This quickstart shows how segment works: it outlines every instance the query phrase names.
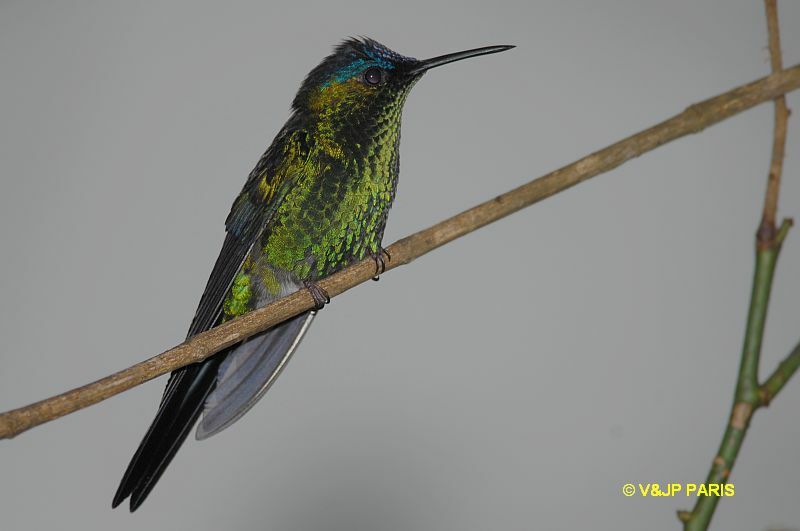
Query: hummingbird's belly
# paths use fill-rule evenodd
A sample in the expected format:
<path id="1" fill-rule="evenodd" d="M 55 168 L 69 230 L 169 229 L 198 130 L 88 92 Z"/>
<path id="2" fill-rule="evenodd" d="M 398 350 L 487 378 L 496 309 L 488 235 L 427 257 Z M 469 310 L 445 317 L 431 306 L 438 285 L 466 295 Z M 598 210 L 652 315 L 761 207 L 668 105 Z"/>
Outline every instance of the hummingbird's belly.
<path id="1" fill-rule="evenodd" d="M 331 274 L 372 253 L 376 253 L 379 248 L 386 216 L 384 209 L 374 207 L 370 203 L 363 208 L 358 208 L 349 215 L 329 216 L 308 216 L 295 222 L 284 222 L 274 227 L 266 237 L 261 250 L 264 261 L 271 266 L 292 273 L 301 281 L 318 279 Z"/>
<path id="2" fill-rule="evenodd" d="M 395 193 L 398 171 L 396 144 L 393 148 L 380 150 L 360 162 L 325 159 L 305 168 L 305 175 L 280 202 L 262 236 L 254 245 L 234 284 L 226 303 L 225 318 L 234 317 L 298 289 L 307 281 L 313 281 L 329 275 L 366 256 L 378 254 L 386 221 Z"/>
<path id="3" fill-rule="evenodd" d="M 305 191 L 299 185 L 297 192 L 286 197 L 275 214 L 261 241 L 260 249 L 254 251 L 263 255 L 264 260 L 273 267 L 293 273 L 301 281 L 318 279 L 333 273 L 352 263 L 378 251 L 387 217 L 394 196 L 395 172 L 388 169 L 374 173 L 365 171 L 367 175 L 336 178 L 326 177 L 317 179 Z M 381 179 L 369 177 L 376 174 L 387 176 Z"/>
<path id="4" fill-rule="evenodd" d="M 350 218 L 347 223 L 336 225 L 322 221 L 307 230 L 287 230 L 294 225 L 284 223 L 275 226 L 261 241 L 256 243 L 238 273 L 223 305 L 224 320 L 232 319 L 279 298 L 292 293 L 303 287 L 305 281 L 313 281 L 333 273 L 370 254 L 379 253 L 386 212 L 379 210 L 375 212 L 364 210 L 364 215 Z"/>

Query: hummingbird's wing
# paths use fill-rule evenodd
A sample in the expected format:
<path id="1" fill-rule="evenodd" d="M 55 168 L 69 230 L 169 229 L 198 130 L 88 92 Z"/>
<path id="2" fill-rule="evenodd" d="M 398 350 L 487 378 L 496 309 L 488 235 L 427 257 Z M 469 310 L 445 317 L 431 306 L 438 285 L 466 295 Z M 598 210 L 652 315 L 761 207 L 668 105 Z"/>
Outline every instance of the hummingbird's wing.
<path id="1" fill-rule="evenodd" d="M 232 350 L 225 358 L 218 369 L 215 387 L 205 401 L 202 419 L 197 429 L 196 436 L 198 440 L 205 439 L 225 429 L 240 418 L 255 405 L 275 381 L 297 347 L 308 329 L 315 314 L 313 311 L 299 315 L 247 340 Z"/>
<path id="2" fill-rule="evenodd" d="M 287 124 L 250 174 L 242 192 L 234 204 L 226 222 L 226 237 L 189 330 L 189 337 L 218 325 L 222 314 L 222 305 L 236 275 L 253 245 L 268 227 L 271 216 L 298 176 L 281 171 L 278 165 L 286 151 L 286 143 L 291 141 L 288 137 Z M 240 345 L 219 353 L 204 361 L 181 368 L 171 374 L 156 416 L 140 444 L 123 477 L 111 506 L 115 507 L 131 495 L 131 512 L 143 502 L 166 468 L 183 442 L 202 411 L 204 403 L 215 383 L 220 365 L 230 351 L 238 349 Z"/>

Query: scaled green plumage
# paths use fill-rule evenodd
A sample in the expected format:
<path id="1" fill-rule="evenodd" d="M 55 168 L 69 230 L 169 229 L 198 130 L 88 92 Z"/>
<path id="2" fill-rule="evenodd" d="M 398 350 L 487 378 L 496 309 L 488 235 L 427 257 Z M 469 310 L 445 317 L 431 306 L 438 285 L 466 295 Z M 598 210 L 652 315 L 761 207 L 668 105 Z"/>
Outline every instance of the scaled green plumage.
<path id="1" fill-rule="evenodd" d="M 291 189 L 281 196 L 270 223 L 270 227 L 249 254 L 225 302 L 225 318 L 233 318 L 253 309 L 252 291 L 263 290 L 274 295 L 279 291 L 273 269 L 290 272 L 302 281 L 314 281 L 370 254 L 377 255 L 389 209 L 395 194 L 399 168 L 399 143 L 402 105 L 412 84 L 400 87 L 381 103 L 377 113 L 372 113 L 369 134 L 353 135 L 352 123 L 374 106 L 369 93 L 374 89 L 357 80 L 351 78 L 341 81 L 334 80 L 310 92 L 306 109 L 313 118 L 281 139 L 276 148 L 283 160 L 271 174 L 259 175 L 257 192 L 265 202 L 275 202 L 281 183 L 291 182 Z M 249 290 L 242 289 L 248 283 Z"/>

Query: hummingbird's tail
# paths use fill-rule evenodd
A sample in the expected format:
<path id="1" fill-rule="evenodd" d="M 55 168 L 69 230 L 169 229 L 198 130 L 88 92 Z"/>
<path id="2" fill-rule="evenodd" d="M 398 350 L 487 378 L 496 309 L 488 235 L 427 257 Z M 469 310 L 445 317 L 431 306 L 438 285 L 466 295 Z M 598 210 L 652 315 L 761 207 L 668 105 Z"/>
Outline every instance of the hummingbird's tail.
<path id="1" fill-rule="evenodd" d="M 283 369 L 310 325 L 316 312 L 307 312 L 282 323 L 218 354 L 202 362 L 184 367 L 172 373 L 156 416 L 127 468 L 112 502 L 112 507 L 116 507 L 130 495 L 130 511 L 135 511 L 145 500 L 202 413 L 203 419 L 197 431 L 197 439 L 204 439 L 219 432 L 237 420 L 261 398 Z"/>
<path id="2" fill-rule="evenodd" d="M 202 412 L 204 402 L 214 385 L 218 368 L 226 352 L 224 351 L 202 362 L 184 367 L 173 372 L 156 416 L 128 466 L 112 502 L 112 508 L 116 507 L 130 495 L 130 512 L 135 511 L 146 498 L 178 450 Z"/>

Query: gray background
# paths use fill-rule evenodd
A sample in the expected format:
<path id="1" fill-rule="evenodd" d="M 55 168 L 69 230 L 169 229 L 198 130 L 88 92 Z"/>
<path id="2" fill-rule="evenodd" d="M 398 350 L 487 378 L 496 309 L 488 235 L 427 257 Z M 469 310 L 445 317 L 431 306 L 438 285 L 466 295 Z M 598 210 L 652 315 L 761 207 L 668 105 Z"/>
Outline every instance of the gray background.
<path id="1" fill-rule="evenodd" d="M 717 446 L 733 390 L 750 287 L 753 235 L 759 216 L 771 144 L 772 107 L 766 104 L 691 138 L 682 139 L 596 179 L 480 231 L 337 299 L 323 312 L 289 368 L 263 402 L 234 427 L 202 444 L 190 439 L 139 513 L 110 509 L 111 496 L 158 403 L 165 377 L 0 445 L 0 508 L 4 529 L 149 529 L 378 530 L 677 529 L 674 510 L 692 505 L 686 498 L 624 498 L 619 489 L 627 482 L 701 482 Z M 301 77 L 345 35 L 369 34 L 405 54 L 422 57 L 488 44 L 517 44 L 511 52 L 438 69 L 417 85 L 405 108 L 400 192 L 386 234 L 387 243 L 681 111 L 686 105 L 762 76 L 769 71 L 762 1 L 440 3 L 436 2 L 224 3 L 8 2 L 0 5 L 0 339 L 0 409 L 18 406 L 106 375 L 181 341 L 222 240 L 222 222 L 247 173 L 285 119 Z M 768 410 L 758 413 L 733 477 L 737 496 L 721 501 L 716 529 L 800 527 L 799 381 L 794 381 Z M 800 233 L 795 229 L 781 257 L 764 349 L 763 372 L 770 371 L 798 340 Z M 800 144 L 797 114 L 791 121 L 781 212 L 800 217 Z M 800 61 L 800 2 L 781 1 L 785 63 Z"/>

